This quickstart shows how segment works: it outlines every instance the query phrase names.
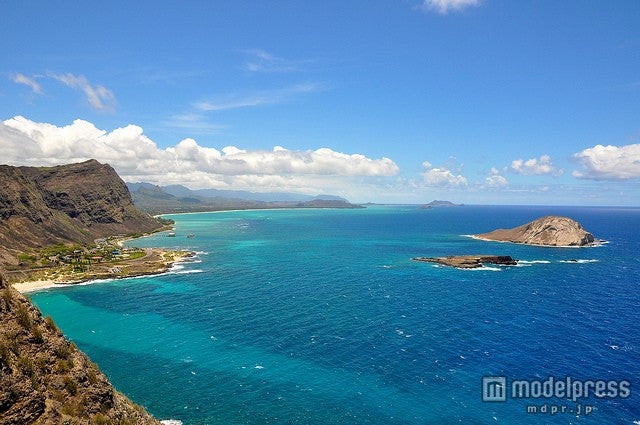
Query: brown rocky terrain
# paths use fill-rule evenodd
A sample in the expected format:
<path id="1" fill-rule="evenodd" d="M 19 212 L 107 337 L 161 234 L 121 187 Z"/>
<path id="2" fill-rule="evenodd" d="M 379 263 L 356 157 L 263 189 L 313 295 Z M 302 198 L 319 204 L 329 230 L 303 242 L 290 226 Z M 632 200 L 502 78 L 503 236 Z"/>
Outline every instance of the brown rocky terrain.
<path id="1" fill-rule="evenodd" d="M 509 256 L 483 255 L 462 255 L 458 256 L 436 257 L 417 257 L 412 259 L 416 261 L 436 263 L 452 267 L 465 269 L 478 268 L 482 267 L 486 264 L 505 265 L 517 265 L 517 261 Z"/>
<path id="2" fill-rule="evenodd" d="M 136 209 L 125 184 L 111 167 L 93 160 L 81 163 L 51 167 L 17 167 L 0 165 L 0 257 L 0 265 L 15 264 L 17 254 L 27 249 L 43 247 L 57 243 L 91 243 L 94 239 L 112 235 L 149 232 L 160 227 L 160 223 L 148 215 Z"/>
<path id="3" fill-rule="evenodd" d="M 546 216 L 515 228 L 509 229 L 499 229 L 486 233 L 475 235 L 478 239 L 536 245 L 565 247 L 584 246 L 591 245 L 596 241 L 592 234 L 584 230 L 581 224 L 570 218 L 559 216 Z"/>
<path id="4" fill-rule="evenodd" d="M 0 274 L 0 371 L 0 423 L 4 425 L 43 424 L 160 424 L 141 407 L 133 403 L 113 388 L 103 373 L 72 343 L 65 338 L 50 318 L 43 319 L 40 312 L 23 296 L 7 284 L 5 278 Z"/>

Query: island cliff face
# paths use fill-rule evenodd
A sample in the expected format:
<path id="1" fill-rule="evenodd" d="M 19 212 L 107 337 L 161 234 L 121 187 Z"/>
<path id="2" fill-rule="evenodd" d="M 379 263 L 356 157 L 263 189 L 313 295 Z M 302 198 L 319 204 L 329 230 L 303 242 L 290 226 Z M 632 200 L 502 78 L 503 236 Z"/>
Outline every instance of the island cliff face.
<path id="1" fill-rule="evenodd" d="M 148 424 L 160 424 L 141 407 L 134 404 L 123 395 L 115 390 L 104 375 L 76 346 L 65 338 L 50 318 L 43 319 L 38 309 L 32 306 L 26 298 L 8 285 L 0 272 L 0 372 L 0 423 L 5 424 Z"/>
<path id="2" fill-rule="evenodd" d="M 487 233 L 475 235 L 478 238 L 487 240 L 509 242 L 536 245 L 565 247 L 582 246 L 592 245 L 596 241 L 592 234 L 584 230 L 581 224 L 570 218 L 559 216 L 546 216 L 515 228 L 509 229 L 498 229 Z"/>
<path id="3" fill-rule="evenodd" d="M 93 160 L 81 163 L 51 167 L 17 167 L 0 165 L 0 257 L 0 265 L 15 263 L 15 255 L 27 248 L 40 247 L 60 242 L 90 243 L 96 238 L 120 234 L 141 233 L 160 228 L 160 223 L 136 209 L 125 184 L 111 167 Z"/>

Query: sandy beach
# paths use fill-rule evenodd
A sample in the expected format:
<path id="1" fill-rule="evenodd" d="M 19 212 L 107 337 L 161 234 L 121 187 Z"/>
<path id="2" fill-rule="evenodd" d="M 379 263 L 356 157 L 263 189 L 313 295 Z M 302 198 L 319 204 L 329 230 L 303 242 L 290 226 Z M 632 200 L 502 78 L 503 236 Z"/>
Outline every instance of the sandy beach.
<path id="1" fill-rule="evenodd" d="M 36 281 L 24 282 L 14 283 L 12 286 L 18 291 L 22 293 L 27 293 L 56 287 L 60 287 L 67 286 L 74 283 L 66 283 L 58 282 L 51 280 L 40 280 Z"/>

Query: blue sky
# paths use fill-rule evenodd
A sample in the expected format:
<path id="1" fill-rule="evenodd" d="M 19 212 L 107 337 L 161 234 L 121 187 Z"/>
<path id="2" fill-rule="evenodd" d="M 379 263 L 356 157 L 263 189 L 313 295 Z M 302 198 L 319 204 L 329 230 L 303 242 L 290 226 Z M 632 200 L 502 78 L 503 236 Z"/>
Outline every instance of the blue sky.
<path id="1" fill-rule="evenodd" d="M 92 158 L 112 164 L 125 180 L 217 188 L 338 194 L 357 202 L 427 202 L 436 198 L 468 203 L 511 204 L 640 205 L 640 5 L 638 1 L 564 1 L 432 0 L 268 1 L 219 0 L 207 2 L 0 2 L 2 56 L 0 77 L 0 162 L 16 165 L 51 165 Z"/>

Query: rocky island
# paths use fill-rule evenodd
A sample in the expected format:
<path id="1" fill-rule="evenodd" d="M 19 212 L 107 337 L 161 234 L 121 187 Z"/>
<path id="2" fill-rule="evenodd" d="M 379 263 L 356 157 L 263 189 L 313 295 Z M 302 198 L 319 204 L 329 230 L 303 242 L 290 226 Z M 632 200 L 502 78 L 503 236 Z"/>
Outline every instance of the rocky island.
<path id="1" fill-rule="evenodd" d="M 412 259 L 415 261 L 428 262 L 435 263 L 452 267 L 464 269 L 470 269 L 483 267 L 485 264 L 504 265 L 510 266 L 517 265 L 517 261 L 509 256 L 483 255 L 462 255 L 458 256 L 434 257 L 417 257 Z"/>
<path id="2" fill-rule="evenodd" d="M 562 247 L 571 247 L 592 246 L 597 242 L 592 234 L 584 230 L 581 224 L 571 218 L 559 216 L 546 216 L 523 225 L 510 229 L 499 229 L 486 233 L 474 235 L 475 238 L 490 241 L 508 242 L 532 245 Z"/>

